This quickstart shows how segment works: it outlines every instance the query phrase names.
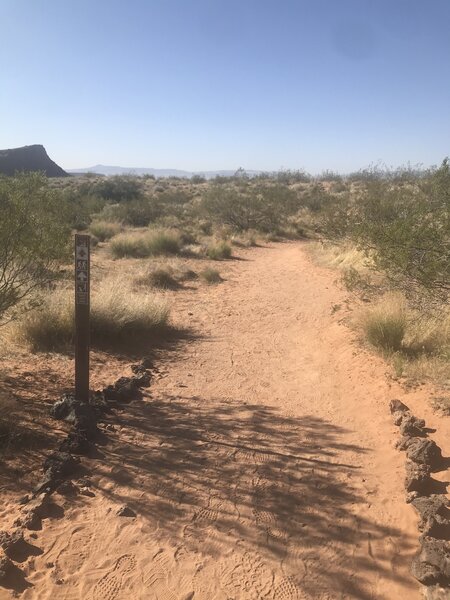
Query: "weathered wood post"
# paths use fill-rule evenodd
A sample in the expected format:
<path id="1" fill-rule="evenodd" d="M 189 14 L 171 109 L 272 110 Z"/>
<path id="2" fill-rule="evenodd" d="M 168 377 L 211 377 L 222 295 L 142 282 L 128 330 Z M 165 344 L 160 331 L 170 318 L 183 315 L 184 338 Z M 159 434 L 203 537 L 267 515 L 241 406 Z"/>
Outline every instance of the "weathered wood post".
<path id="1" fill-rule="evenodd" d="M 76 234 L 75 237 L 75 396 L 78 401 L 87 403 L 89 400 L 89 358 L 90 336 L 90 235 Z"/>

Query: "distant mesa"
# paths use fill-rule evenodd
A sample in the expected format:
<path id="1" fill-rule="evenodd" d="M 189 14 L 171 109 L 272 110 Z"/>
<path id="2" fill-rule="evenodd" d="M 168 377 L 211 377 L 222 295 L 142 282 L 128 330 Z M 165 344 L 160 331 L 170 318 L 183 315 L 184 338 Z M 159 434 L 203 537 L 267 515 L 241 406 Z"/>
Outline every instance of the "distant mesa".
<path id="1" fill-rule="evenodd" d="M 204 171 L 188 171 L 176 169 L 162 169 L 135 167 L 126 167 L 97 164 L 91 167 L 85 168 L 67 170 L 71 175 L 80 175 L 90 173 L 107 176 L 126 175 L 143 176 L 148 175 L 152 175 L 158 178 L 163 177 L 173 177 L 190 178 L 196 175 L 204 176 L 207 180 L 219 176 L 233 176 L 236 171 L 232 170 Z M 250 176 L 257 175 L 261 171 L 249 170 L 245 172 Z"/>
<path id="2" fill-rule="evenodd" d="M 43 172 L 49 177 L 63 177 L 70 176 L 66 172 L 53 161 L 49 157 L 43 145 L 36 144 L 17 148 L 0 150 L 0 174 L 9 175 L 13 175 L 17 172 L 29 172 L 38 171 Z"/>

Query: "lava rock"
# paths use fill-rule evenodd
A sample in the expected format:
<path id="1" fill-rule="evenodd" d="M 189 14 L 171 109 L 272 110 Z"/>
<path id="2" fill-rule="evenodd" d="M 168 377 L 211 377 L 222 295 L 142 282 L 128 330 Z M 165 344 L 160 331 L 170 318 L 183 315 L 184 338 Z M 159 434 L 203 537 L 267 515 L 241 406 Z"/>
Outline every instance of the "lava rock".
<path id="1" fill-rule="evenodd" d="M 130 508 L 126 505 L 125 505 L 118 509 L 118 510 L 116 514 L 119 516 L 128 517 L 135 517 L 136 515 L 136 513 Z"/>
<path id="2" fill-rule="evenodd" d="M 393 421 L 396 426 L 398 426 L 402 423 L 403 419 L 407 418 L 407 417 L 412 415 L 409 411 L 402 412 L 404 411 L 397 411 L 393 413 Z"/>
<path id="3" fill-rule="evenodd" d="M 7 556 L 9 556 L 26 544 L 23 536 L 23 532 L 20 528 L 12 532 L 0 531 L 0 546 L 4 551 Z"/>
<path id="4" fill-rule="evenodd" d="M 75 415 L 75 409 L 79 404 L 79 403 L 72 394 L 65 394 L 60 400 L 56 401 L 50 409 L 50 413 L 55 419 L 60 420 L 73 419 Z"/>
<path id="5" fill-rule="evenodd" d="M 107 387 L 103 390 L 104 397 L 109 402 L 124 402 L 129 401 L 134 398 L 139 387 L 139 381 L 134 377 L 120 377 L 114 384 Z"/>
<path id="6" fill-rule="evenodd" d="M 42 529 L 42 520 L 40 516 L 34 511 L 30 511 L 30 512 L 21 518 L 20 520 L 23 527 L 31 531 L 37 531 Z"/>
<path id="7" fill-rule="evenodd" d="M 400 427 L 400 433 L 404 436 L 408 436 L 412 437 L 417 436 L 425 436 L 426 434 L 424 430 L 425 425 L 425 421 L 414 416 L 410 414 L 402 413 L 406 416 L 401 420 Z"/>
<path id="8" fill-rule="evenodd" d="M 81 431 L 77 430 L 69 433 L 66 439 L 59 445 L 59 450 L 66 453 L 70 453 L 82 455 L 86 455 L 91 451 L 92 445 L 85 433 Z"/>
<path id="9" fill-rule="evenodd" d="M 151 382 L 151 375 L 149 372 L 145 371 L 143 372 L 138 374 L 133 377 L 135 378 L 133 378 L 136 383 L 138 387 L 149 387 Z"/>
<path id="10" fill-rule="evenodd" d="M 407 451 L 409 447 L 413 445 L 418 438 L 411 437 L 407 436 L 401 436 L 403 437 L 399 438 L 395 444 L 395 448 L 401 451 Z"/>
<path id="11" fill-rule="evenodd" d="M 407 492 L 425 492 L 430 483 L 430 465 L 418 464 L 408 460 L 405 465 L 406 469 L 405 488 Z"/>
<path id="12" fill-rule="evenodd" d="M 427 496 L 419 497 L 412 501 L 412 504 L 418 513 L 420 518 L 420 521 L 418 526 L 420 531 L 423 531 L 428 519 L 438 516 L 438 515 L 444 518 L 448 518 L 450 511 L 448 510 L 449 502 L 446 496 L 441 494 L 434 494 Z"/>
<path id="13" fill-rule="evenodd" d="M 442 457 L 441 450 L 434 441 L 429 439 L 411 438 L 414 442 L 409 445 L 407 449 L 407 457 L 414 462 L 421 464 L 428 464 L 433 469 L 440 467 L 442 464 Z"/>
<path id="14" fill-rule="evenodd" d="M 77 494 L 78 490 L 78 489 L 71 481 L 67 480 L 65 481 L 64 481 L 58 486 L 56 490 L 60 495 L 67 496 L 73 496 Z"/>
<path id="15" fill-rule="evenodd" d="M 410 412 L 409 409 L 404 403 L 397 399 L 394 399 L 390 401 L 390 410 L 391 414 L 393 414 L 397 412 Z"/>
<path id="16" fill-rule="evenodd" d="M 438 540 L 431 537 L 423 537 L 421 541 L 422 547 L 412 561 L 411 572 L 417 580 L 426 585 L 440 584 L 444 586 L 449 586 L 450 582 L 450 545 L 448 541 L 444 540 Z"/>
<path id="17" fill-rule="evenodd" d="M 3 555 L 0 559 L 0 585 L 4 585 L 8 580 L 10 576 L 13 571 L 15 566 L 10 559 Z"/>
<path id="18" fill-rule="evenodd" d="M 77 468 L 80 461 L 67 452 L 58 451 L 53 453 L 44 460 L 44 471 L 45 475 L 49 476 L 53 479 L 62 478 L 73 473 Z"/>

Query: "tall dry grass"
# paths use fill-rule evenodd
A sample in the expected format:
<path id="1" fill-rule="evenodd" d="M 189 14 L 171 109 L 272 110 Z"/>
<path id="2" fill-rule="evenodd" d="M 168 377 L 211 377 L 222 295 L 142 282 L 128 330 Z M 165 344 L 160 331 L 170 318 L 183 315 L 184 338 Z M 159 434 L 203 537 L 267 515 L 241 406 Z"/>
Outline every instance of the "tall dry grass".
<path id="1" fill-rule="evenodd" d="M 125 283 L 120 279 L 110 279 L 102 282 L 93 295 L 91 305 L 91 344 L 95 346 L 128 344 L 137 341 L 151 340 L 151 336 L 156 334 L 160 336 L 167 330 L 170 311 L 166 301 L 155 295 L 133 290 L 129 283 Z M 48 295 L 40 307 L 24 315 L 15 327 L 18 340 L 26 344 L 34 351 L 54 351 L 69 347 L 74 341 L 74 311 L 72 290 L 60 289 Z"/>
<path id="2" fill-rule="evenodd" d="M 180 253 L 182 246 L 182 239 L 179 232 L 170 230 L 160 230 L 154 229 L 143 232 L 131 232 L 119 234 L 111 240 L 110 245 L 111 252 L 114 258 L 145 258 L 153 256 L 166 255 L 175 255 Z"/>

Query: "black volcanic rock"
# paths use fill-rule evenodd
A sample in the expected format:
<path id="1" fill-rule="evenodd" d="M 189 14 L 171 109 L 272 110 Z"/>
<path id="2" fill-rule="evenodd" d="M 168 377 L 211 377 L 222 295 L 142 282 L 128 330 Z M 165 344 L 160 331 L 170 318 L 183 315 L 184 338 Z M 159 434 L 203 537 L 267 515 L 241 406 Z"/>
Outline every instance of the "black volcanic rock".
<path id="1" fill-rule="evenodd" d="M 13 175 L 17 172 L 26 172 L 39 171 L 43 172 L 49 177 L 63 177 L 70 176 L 65 171 L 49 158 L 43 145 L 31 145 L 18 148 L 10 149 L 0 150 L 0 174 L 9 175 Z"/>

